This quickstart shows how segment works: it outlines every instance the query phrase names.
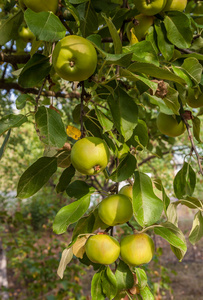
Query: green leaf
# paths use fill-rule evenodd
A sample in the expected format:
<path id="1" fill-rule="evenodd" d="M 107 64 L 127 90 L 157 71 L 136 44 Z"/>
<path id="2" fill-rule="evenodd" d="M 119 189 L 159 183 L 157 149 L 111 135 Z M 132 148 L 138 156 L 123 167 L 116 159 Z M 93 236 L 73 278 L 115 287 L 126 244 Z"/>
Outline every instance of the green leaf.
<path id="1" fill-rule="evenodd" d="M 48 181 L 52 175 L 56 172 L 57 168 L 57 158 L 55 157 L 41 157 L 24 172 L 20 178 L 17 188 L 17 197 L 24 199 L 29 197 L 33 195 L 41 189 Z"/>
<path id="2" fill-rule="evenodd" d="M 149 63 L 159 66 L 158 56 L 157 55 L 150 41 L 142 41 L 140 42 L 130 46 L 123 47 L 122 52 L 123 53 L 132 53 L 132 60 L 135 61 Z"/>
<path id="3" fill-rule="evenodd" d="M 103 128 L 103 133 L 109 131 L 111 131 L 114 124 L 113 123 L 101 110 L 96 107 L 96 104 L 95 106 L 95 111 L 98 119 L 100 123 L 102 128 Z"/>
<path id="4" fill-rule="evenodd" d="M 182 67 L 191 78 L 194 82 L 195 84 L 199 84 L 201 82 L 202 74 L 202 70 L 203 70 L 202 66 L 196 58 L 192 57 L 184 59 L 184 62 L 181 67 Z"/>
<path id="5" fill-rule="evenodd" d="M 104 270 L 102 278 L 102 288 L 104 295 L 106 295 L 108 299 L 113 300 L 117 293 L 117 281 L 115 276 L 109 267 L 108 265 L 107 268 Z"/>
<path id="6" fill-rule="evenodd" d="M 41 140 L 44 144 L 55 147 L 62 148 L 65 143 L 67 139 L 67 135 L 65 129 L 65 127 L 59 114 L 59 113 L 52 109 L 48 108 L 44 106 L 40 106 L 42 107 L 39 107 L 35 117 L 36 126 Z"/>
<path id="7" fill-rule="evenodd" d="M 135 74 L 126 69 L 121 69 L 120 71 L 120 75 L 121 77 L 125 77 L 127 79 L 131 81 L 140 81 L 142 82 L 150 88 L 153 92 L 154 93 L 156 92 L 158 84 L 150 80 L 143 76 L 141 76 L 137 74 Z"/>
<path id="8" fill-rule="evenodd" d="M 136 73 L 137 72 L 152 76 L 154 78 L 158 78 L 164 80 L 168 80 L 182 84 L 185 84 L 185 81 L 181 78 L 173 73 L 167 69 L 162 67 L 162 68 L 149 63 L 145 63 L 135 62 L 128 67 L 128 71 Z"/>
<path id="9" fill-rule="evenodd" d="M 140 148 L 145 148 L 147 146 L 149 138 L 148 133 L 148 128 L 144 120 L 138 120 L 138 123 L 135 128 L 133 132 L 133 134 L 131 138 L 128 143 L 129 147 L 131 145 L 136 148 L 138 145 L 142 147 Z"/>
<path id="10" fill-rule="evenodd" d="M 5 132 L 12 128 L 19 127 L 24 123 L 28 121 L 27 117 L 23 115 L 19 114 L 19 115 L 10 114 L 2 117 L 0 121 L 0 136 Z"/>
<path id="11" fill-rule="evenodd" d="M 108 19 L 107 16 L 103 13 L 102 12 L 102 17 L 104 18 L 107 25 L 109 29 L 109 31 L 113 40 L 114 48 L 115 55 L 116 54 L 121 54 L 122 52 L 122 44 L 118 33 L 117 30 L 112 21 L 109 17 Z"/>
<path id="12" fill-rule="evenodd" d="M 194 219 L 193 224 L 191 231 L 189 235 L 189 240 L 191 244 L 195 245 L 203 236 L 203 217 L 201 212 L 200 211 L 195 215 Z"/>
<path id="13" fill-rule="evenodd" d="M 51 12 L 39 12 L 37 13 L 28 8 L 25 12 L 24 15 L 25 20 L 27 24 L 30 29 L 34 34 L 38 40 L 40 40 L 50 42 L 54 42 L 59 40 L 65 37 L 66 31 L 66 29 L 61 22 L 57 16 Z"/>
<path id="14" fill-rule="evenodd" d="M 117 285 L 118 291 L 126 290 L 132 288 L 134 284 L 134 278 L 132 272 L 127 264 L 125 263 L 121 260 L 118 265 L 116 270 L 115 275 L 117 281 Z"/>
<path id="15" fill-rule="evenodd" d="M 81 180 L 76 180 L 74 181 L 68 185 L 67 190 L 66 188 L 66 193 L 67 193 L 69 197 L 73 197 L 77 199 L 78 199 L 84 196 L 89 193 L 93 193 L 95 189 L 90 186 L 85 182 Z"/>
<path id="16" fill-rule="evenodd" d="M 5 44 L 12 39 L 16 39 L 18 36 L 18 31 L 21 24 L 23 20 L 23 13 L 21 10 L 17 12 L 17 13 L 6 19 L 1 19 L 0 22 L 0 33 L 1 31 L 0 40 L 0 44 L 1 46 Z"/>
<path id="17" fill-rule="evenodd" d="M 56 187 L 56 192 L 59 193 L 64 192 L 70 183 L 72 178 L 75 174 L 75 168 L 71 165 L 63 171 L 59 179 L 59 181 Z"/>
<path id="18" fill-rule="evenodd" d="M 0 149 L 0 160 L 1 160 L 5 151 L 10 137 L 11 129 L 9 130 L 8 131 L 5 137 L 2 145 Z"/>
<path id="19" fill-rule="evenodd" d="M 169 41 L 177 47 L 180 48 L 189 48 L 191 44 L 193 36 L 192 28 L 191 26 L 191 22 L 188 16 L 185 14 L 181 12 L 177 11 L 172 11 L 167 13 L 169 14 L 164 17 L 164 23 L 167 33 L 167 37 Z"/>
<path id="20" fill-rule="evenodd" d="M 196 174 L 192 168 L 189 163 L 184 162 L 184 164 L 181 170 L 176 174 L 173 185 L 174 187 L 174 191 L 176 195 L 179 199 L 187 195 L 192 196 L 193 193 L 195 188 L 196 182 Z"/>
<path id="21" fill-rule="evenodd" d="M 70 13 L 71 13 L 75 20 L 78 27 L 80 26 L 80 21 L 78 12 L 75 7 L 71 4 L 72 2 L 68 0 L 65 0 L 65 3 L 66 7 Z M 87 0 L 83 1 L 84 2 Z"/>
<path id="22" fill-rule="evenodd" d="M 137 279 L 138 280 L 138 284 L 140 289 L 144 289 L 146 287 L 148 279 L 147 278 L 146 272 L 144 270 L 140 268 L 136 268 L 135 270 Z"/>
<path id="23" fill-rule="evenodd" d="M 79 234 L 89 233 L 92 233 L 94 228 L 95 220 L 94 212 L 90 213 L 91 214 L 87 216 L 82 218 L 79 220 L 74 228 L 72 238 L 73 241 Z"/>
<path id="24" fill-rule="evenodd" d="M 104 267 L 103 267 L 96 273 L 95 273 L 92 279 L 91 286 L 91 295 L 93 300 L 105 300 L 106 298 L 106 297 L 103 292 L 102 285 L 102 280 L 104 269 Z"/>
<path id="25" fill-rule="evenodd" d="M 129 152 L 126 156 L 120 163 L 116 170 L 111 174 L 110 179 L 113 181 L 117 182 L 121 182 L 127 179 L 132 176 L 132 175 L 135 170 L 137 165 L 137 161 L 135 157 L 131 154 Z"/>
<path id="26" fill-rule="evenodd" d="M 36 102 L 33 97 L 27 94 L 21 94 L 21 96 L 20 94 L 16 100 L 16 108 L 19 109 L 19 110 L 24 108 L 26 104 L 27 100 L 28 101 L 35 105 L 36 103 Z"/>
<path id="27" fill-rule="evenodd" d="M 141 289 L 140 294 L 142 298 L 142 300 L 154 300 L 155 299 L 148 286 L 146 286 L 142 291 Z"/>
<path id="28" fill-rule="evenodd" d="M 156 105 L 160 108 L 160 112 L 167 114 L 173 114 L 173 111 L 169 108 L 166 106 L 166 104 L 163 99 L 160 98 L 156 96 L 150 95 L 147 93 L 143 94 L 146 96 L 147 96 L 147 97 L 151 103 Z"/>
<path id="29" fill-rule="evenodd" d="M 143 227 L 149 226 L 153 224 L 159 220 L 161 216 L 163 209 L 163 203 L 154 193 L 151 180 L 150 177 L 143 173 L 137 171 L 136 173 L 135 171 L 135 176 L 133 188 L 133 207 L 134 215 L 138 223 Z"/>
<path id="30" fill-rule="evenodd" d="M 155 28 L 157 35 L 157 40 L 158 46 L 160 50 L 166 61 L 170 61 L 172 59 L 174 52 L 174 45 L 170 43 L 168 39 L 166 34 L 166 30 L 163 24 L 164 23 L 157 19 L 155 19 Z"/>
<path id="31" fill-rule="evenodd" d="M 20 74 L 19 81 L 19 85 L 23 87 L 24 88 L 29 88 L 34 87 L 40 83 L 41 83 L 44 78 L 48 75 L 51 69 L 51 64 L 50 66 L 49 58 L 41 54 L 36 53 L 38 54 L 34 54 L 24 67 Z"/>
<path id="32" fill-rule="evenodd" d="M 82 5 L 78 6 L 78 9 L 80 17 L 80 29 L 82 33 L 83 37 L 86 37 L 97 31 L 98 27 L 98 18 L 91 1 L 86 2 L 88 3 L 83 3 Z"/>
<path id="33" fill-rule="evenodd" d="M 83 197 L 76 201 L 75 201 L 59 210 L 54 220 L 53 227 L 53 231 L 57 234 L 61 234 L 65 232 L 70 224 L 77 222 L 83 215 L 87 210 L 89 208 L 90 200 L 90 195 L 88 194 Z"/>
<path id="34" fill-rule="evenodd" d="M 188 197 L 186 197 L 183 199 L 181 199 L 175 202 L 174 203 L 178 205 L 179 204 L 185 205 L 186 206 L 192 209 L 197 209 L 201 208 L 199 209 L 203 208 L 203 204 L 202 201 L 194 197 L 186 196 Z"/>
<path id="35" fill-rule="evenodd" d="M 155 178 L 157 179 L 153 180 L 153 182 L 158 190 L 162 192 L 162 199 L 164 206 L 164 208 L 165 214 L 170 203 L 170 200 L 165 191 L 164 187 L 160 178 Z"/>
<path id="36" fill-rule="evenodd" d="M 125 91 L 120 88 L 117 88 L 115 92 L 115 96 L 110 95 L 107 100 L 108 100 L 108 104 L 110 108 L 114 123 L 118 131 L 124 136 L 125 140 L 127 140 L 132 136 L 133 132 L 134 129 L 137 124 L 138 108 L 133 98 L 128 95 Z"/>
<path id="37" fill-rule="evenodd" d="M 170 243 L 171 247 L 171 248 L 179 260 L 181 261 L 184 256 L 184 255 L 186 252 L 187 248 L 184 236 L 180 229 L 173 224 L 169 222 L 167 222 L 160 224 L 159 227 L 154 228 L 154 230 L 155 234 L 159 235 L 163 238 L 168 242 Z"/>
<path id="38" fill-rule="evenodd" d="M 201 143 L 202 142 L 200 136 L 201 122 L 199 118 L 195 116 L 194 115 L 192 120 L 193 128 L 193 133 L 196 140 Z"/>
<path id="39" fill-rule="evenodd" d="M 188 87 L 192 87 L 193 85 L 193 83 L 190 77 L 182 67 L 176 66 L 172 66 L 172 68 L 175 74 L 180 77 L 184 80 L 185 80 L 186 83 Z"/>
<path id="40" fill-rule="evenodd" d="M 178 102 L 178 98 L 179 94 L 178 91 L 174 89 L 169 86 L 168 85 L 168 90 L 167 94 L 163 99 L 163 100 L 168 108 L 170 108 L 173 112 L 175 114 L 179 115 L 180 105 L 179 100 Z"/>
<path id="41" fill-rule="evenodd" d="M 175 202 L 172 203 L 171 202 L 167 208 L 166 214 L 167 216 L 167 221 L 174 224 L 174 225 L 178 227 L 178 222 L 177 207 L 177 203 Z"/>

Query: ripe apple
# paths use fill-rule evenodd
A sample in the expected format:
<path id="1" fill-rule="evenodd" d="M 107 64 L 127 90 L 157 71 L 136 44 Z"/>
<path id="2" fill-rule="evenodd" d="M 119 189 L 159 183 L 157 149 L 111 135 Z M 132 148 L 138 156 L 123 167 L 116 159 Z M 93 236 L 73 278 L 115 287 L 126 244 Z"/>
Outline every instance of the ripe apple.
<path id="1" fill-rule="evenodd" d="M 139 234 L 128 235 L 124 237 L 121 241 L 120 245 L 121 249 L 121 256 L 124 262 L 125 262 L 130 265 L 135 266 L 136 266 L 150 262 L 154 254 L 154 243 L 151 237 L 145 233 L 137 233 Z"/>
<path id="2" fill-rule="evenodd" d="M 125 222 L 129 221 L 133 214 L 132 204 L 130 199 L 126 196 L 121 194 L 114 194 L 116 195 L 111 195 L 101 201 L 98 208 L 98 214 L 101 220 L 106 224 L 110 226 L 113 226 L 125 223 Z"/>
<path id="3" fill-rule="evenodd" d="M 197 97 L 195 94 L 195 90 L 191 88 L 188 91 L 188 95 L 187 100 L 186 100 L 188 105 L 193 108 L 198 108 L 203 106 L 203 95 L 201 92 Z"/>
<path id="4" fill-rule="evenodd" d="M 166 3 L 166 0 L 134 0 L 135 7 L 137 8 L 139 12 L 145 15 L 151 16 L 156 14 L 162 11 Z"/>
<path id="5" fill-rule="evenodd" d="M 53 11 L 51 12 L 56 13 L 58 6 L 58 0 L 20 0 L 20 2 L 19 2 L 22 7 L 25 5 L 26 7 L 31 9 L 36 12 L 49 11 Z"/>
<path id="6" fill-rule="evenodd" d="M 173 11 L 171 10 L 183 11 L 185 8 L 187 4 L 187 0 L 167 0 L 166 4 L 163 10 L 164 11 Z"/>
<path id="7" fill-rule="evenodd" d="M 24 42 L 29 43 L 27 42 L 32 42 L 35 37 L 35 36 L 31 31 L 29 28 L 23 26 L 19 32 L 18 33 L 19 36 Z"/>
<path id="8" fill-rule="evenodd" d="M 69 35 L 64 38 L 58 42 L 53 52 L 52 61 L 53 59 L 53 65 L 56 72 L 64 79 L 70 81 L 82 81 L 88 79 L 94 72 L 96 68 L 97 64 L 97 54 L 95 49 L 93 45 L 89 41 L 82 37 L 74 35 Z"/>
<path id="9" fill-rule="evenodd" d="M 127 36 L 130 41 L 131 39 L 131 30 L 133 30 L 133 34 L 137 37 L 138 41 L 140 41 L 144 38 L 148 31 L 149 27 L 153 24 L 154 20 L 154 17 L 152 16 L 148 16 L 141 14 L 140 14 L 136 16 L 135 15 L 134 20 L 136 21 L 128 23 L 127 30 L 126 28 L 127 34 Z"/>
<path id="10" fill-rule="evenodd" d="M 121 188 L 119 192 L 119 194 L 122 194 L 130 198 L 131 202 L 133 197 L 133 192 L 132 190 L 133 186 L 129 184 L 130 185 L 126 185 Z"/>
<path id="11" fill-rule="evenodd" d="M 81 173 L 87 175 L 94 175 L 102 171 L 107 166 L 109 159 L 109 150 L 106 144 L 106 142 L 99 138 L 95 137 L 88 137 L 78 140 L 73 146 L 71 152 L 71 162 L 72 164 L 75 168 L 77 170 Z"/>
<path id="12" fill-rule="evenodd" d="M 174 116 L 161 113 L 160 112 L 157 118 L 157 126 L 160 131 L 164 134 L 171 137 L 176 137 L 182 134 L 183 134 L 186 129 L 186 127 L 183 121 L 181 120 L 179 124 Z"/>
<path id="13" fill-rule="evenodd" d="M 108 235 L 104 234 L 97 234 L 99 235 L 90 236 L 85 245 L 85 248 L 87 256 L 92 262 L 102 264 L 106 264 L 108 265 L 113 263 L 119 257 L 120 253 L 120 246 L 118 241 L 114 238 Z"/>

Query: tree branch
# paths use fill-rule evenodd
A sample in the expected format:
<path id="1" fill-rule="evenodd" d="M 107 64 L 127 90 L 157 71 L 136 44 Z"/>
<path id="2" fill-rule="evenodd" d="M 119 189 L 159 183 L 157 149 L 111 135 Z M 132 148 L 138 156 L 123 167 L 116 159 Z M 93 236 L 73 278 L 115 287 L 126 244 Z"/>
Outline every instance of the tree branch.
<path id="1" fill-rule="evenodd" d="M 148 157 L 138 164 L 138 166 L 140 166 L 147 162 L 151 160 L 151 159 L 158 158 L 156 155 L 152 155 Z M 162 155 L 165 155 L 170 153 L 174 153 L 174 151 L 165 151 L 167 152 L 163 152 Z"/>
<path id="2" fill-rule="evenodd" d="M 5 62 L 9 63 L 13 65 L 20 64 L 24 64 L 28 62 L 30 58 L 30 54 L 20 55 L 15 55 L 7 54 L 3 52 L 0 52 L 0 62 Z"/>
<path id="3" fill-rule="evenodd" d="M 30 94 L 38 95 L 39 91 L 39 89 L 35 88 L 25 88 L 21 87 L 18 83 L 12 82 L 7 82 L 3 80 L 0 80 L 0 89 L 7 90 L 8 92 L 11 90 L 15 90 L 19 91 L 23 93 Z M 42 96 L 50 97 L 63 98 L 69 98 L 71 99 L 75 98 L 79 99 L 80 97 L 80 93 L 78 92 L 69 92 L 71 93 L 65 92 L 60 92 L 62 91 L 56 92 L 43 90 L 41 93 Z"/>

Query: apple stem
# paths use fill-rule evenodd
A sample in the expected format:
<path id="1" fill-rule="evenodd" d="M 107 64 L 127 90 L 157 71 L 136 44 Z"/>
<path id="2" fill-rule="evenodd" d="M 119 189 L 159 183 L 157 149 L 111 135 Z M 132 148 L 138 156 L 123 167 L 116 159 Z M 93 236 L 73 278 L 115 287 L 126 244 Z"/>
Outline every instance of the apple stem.
<path id="1" fill-rule="evenodd" d="M 94 171 L 100 171 L 101 167 L 100 165 L 96 165 L 95 167 L 94 165 Z"/>
<path id="2" fill-rule="evenodd" d="M 136 233 L 137 231 L 133 225 L 129 222 L 126 222 L 126 223 L 133 231 L 133 233 Z"/>
<path id="3" fill-rule="evenodd" d="M 151 0 L 147 0 L 148 6 L 151 2 Z"/>
<path id="4" fill-rule="evenodd" d="M 70 61 L 69 65 L 70 65 L 71 68 L 74 67 L 75 63 L 74 61 Z"/>

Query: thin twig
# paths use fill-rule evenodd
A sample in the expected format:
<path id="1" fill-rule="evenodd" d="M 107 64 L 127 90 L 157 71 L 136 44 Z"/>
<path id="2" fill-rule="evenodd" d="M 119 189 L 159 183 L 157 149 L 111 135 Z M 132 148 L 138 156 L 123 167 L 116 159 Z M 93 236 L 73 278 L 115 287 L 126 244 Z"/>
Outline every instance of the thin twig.
<path id="1" fill-rule="evenodd" d="M 81 138 L 83 138 L 85 134 L 83 119 L 84 113 L 84 98 L 85 94 L 84 81 L 81 82 L 82 89 L 81 96 L 81 100 L 80 115 L 80 124 Z"/>
<path id="2" fill-rule="evenodd" d="M 40 88 L 37 96 L 36 97 L 35 112 L 37 111 L 40 97 L 43 89 L 46 82 L 47 78 L 45 78 Z"/>

